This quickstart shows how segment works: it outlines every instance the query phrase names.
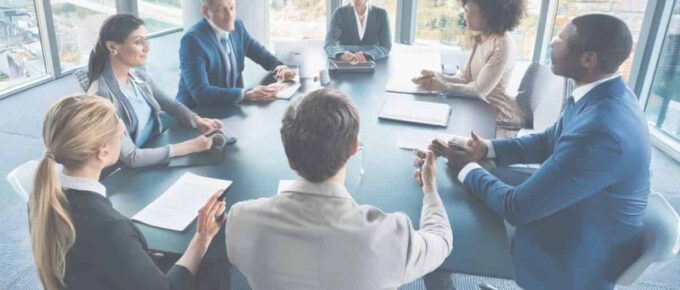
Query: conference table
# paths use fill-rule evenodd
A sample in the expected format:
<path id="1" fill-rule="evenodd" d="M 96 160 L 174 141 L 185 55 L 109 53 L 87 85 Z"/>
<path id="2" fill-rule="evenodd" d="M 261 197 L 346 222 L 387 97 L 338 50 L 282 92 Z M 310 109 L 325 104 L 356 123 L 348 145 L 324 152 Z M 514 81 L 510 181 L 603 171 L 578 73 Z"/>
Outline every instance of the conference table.
<path id="1" fill-rule="evenodd" d="M 385 92 L 385 85 L 389 78 L 398 77 L 404 79 L 414 75 L 422 68 L 439 69 L 440 56 L 437 52 L 397 47 L 388 59 L 377 62 L 375 73 L 332 74 L 330 84 L 323 86 L 313 79 L 304 76 L 315 70 L 308 65 L 303 76 L 301 90 L 290 100 L 278 100 L 265 104 L 244 104 L 237 106 L 195 108 L 196 112 L 206 117 L 219 118 L 239 138 L 236 144 L 226 147 L 224 154 L 213 156 L 211 162 L 199 162 L 193 166 L 134 168 L 122 168 L 103 180 L 114 207 L 130 218 L 167 190 L 179 177 L 188 172 L 203 176 L 234 181 L 227 195 L 227 208 L 241 201 L 273 196 L 277 191 L 279 180 L 297 179 L 296 173 L 289 168 L 279 133 L 284 112 L 295 100 L 306 93 L 322 87 L 332 88 L 347 94 L 360 110 L 361 118 L 359 138 L 363 144 L 363 152 L 349 159 L 346 186 L 357 203 L 372 205 L 386 212 L 403 212 L 410 217 L 415 228 L 419 226 L 422 203 L 422 191 L 413 178 L 415 157 L 412 151 L 397 148 L 398 137 L 411 132 L 426 131 L 467 136 L 472 129 L 483 138 L 495 137 L 495 123 L 492 109 L 488 104 L 475 99 L 440 96 L 420 96 Z M 454 272 L 512 279 L 514 275 L 508 237 L 503 220 L 474 198 L 447 168 L 441 157 L 438 161 L 438 189 L 453 228 L 453 251 L 441 267 Z M 447 128 L 385 120 L 378 118 L 380 106 L 386 98 L 444 103 L 453 107 Z M 195 233 L 195 221 L 182 232 L 158 228 L 136 222 L 152 250 L 170 253 L 183 253 Z M 192 129 L 175 124 L 152 142 L 151 146 L 174 143 L 194 137 L 199 133 Z M 206 259 L 227 259 L 223 229 L 215 238 L 206 255 Z M 324 60 L 322 55 L 305 59 L 310 64 L 322 66 Z M 271 81 L 271 77 L 248 77 L 250 83 Z M 363 166 L 365 174 L 359 174 Z"/>

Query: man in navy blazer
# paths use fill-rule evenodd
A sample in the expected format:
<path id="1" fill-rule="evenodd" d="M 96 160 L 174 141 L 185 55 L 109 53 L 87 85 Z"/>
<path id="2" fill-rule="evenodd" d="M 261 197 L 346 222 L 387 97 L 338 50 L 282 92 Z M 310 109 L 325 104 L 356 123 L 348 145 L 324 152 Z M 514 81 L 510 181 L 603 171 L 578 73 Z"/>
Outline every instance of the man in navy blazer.
<path id="1" fill-rule="evenodd" d="M 632 37 L 624 22 L 612 16 L 601 14 L 592 14 L 573 18 L 552 42 L 552 69 L 555 74 L 575 79 L 577 85 L 559 121 L 544 132 L 523 137 L 488 141 L 473 135 L 461 149 L 438 140 L 433 141 L 430 147 L 436 154 L 447 158 L 449 167 L 472 193 L 493 211 L 517 227 L 512 247 L 517 284 L 526 289 L 613 289 L 617 278 L 640 255 L 643 220 L 650 188 L 650 146 L 647 126 L 636 97 L 618 74 L 618 68 L 629 56 L 632 46 Z M 522 163 L 527 164 L 542 163 L 541 167 L 525 181 L 516 187 L 507 185 L 475 163 L 484 158 L 494 158 L 498 166 Z"/>
<path id="2" fill-rule="evenodd" d="M 273 101 L 278 89 L 261 86 L 257 86 L 251 89 L 244 89 L 243 75 L 244 61 L 246 56 L 267 70 L 272 72 L 277 80 L 291 80 L 295 77 L 295 73 L 287 67 L 263 46 L 249 35 L 241 21 L 236 18 L 236 8 L 234 0 L 202 0 L 202 12 L 205 18 L 190 28 L 182 38 L 180 48 L 180 62 L 181 74 L 177 99 L 188 107 L 226 105 L 239 103 L 243 101 L 258 102 Z"/>

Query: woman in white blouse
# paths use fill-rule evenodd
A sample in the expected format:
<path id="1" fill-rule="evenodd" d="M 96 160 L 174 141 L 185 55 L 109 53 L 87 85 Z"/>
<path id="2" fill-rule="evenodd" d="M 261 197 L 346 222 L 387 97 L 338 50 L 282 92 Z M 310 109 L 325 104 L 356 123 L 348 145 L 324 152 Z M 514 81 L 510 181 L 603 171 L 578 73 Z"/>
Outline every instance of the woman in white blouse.
<path id="1" fill-rule="evenodd" d="M 387 57 L 391 49 L 391 34 L 389 20 L 387 13 L 384 9 L 370 4 L 368 0 L 354 0 L 349 4 L 337 9 L 333 14 L 329 31 L 327 32 L 325 40 L 325 50 L 329 58 L 340 59 L 350 62 L 364 62 L 370 60 L 379 60 Z"/>

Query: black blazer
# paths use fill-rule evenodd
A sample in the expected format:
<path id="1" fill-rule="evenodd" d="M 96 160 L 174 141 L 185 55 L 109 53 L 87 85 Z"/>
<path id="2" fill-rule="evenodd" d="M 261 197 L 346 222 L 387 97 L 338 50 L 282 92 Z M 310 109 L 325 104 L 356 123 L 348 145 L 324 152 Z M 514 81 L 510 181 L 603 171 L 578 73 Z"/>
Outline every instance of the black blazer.
<path id="1" fill-rule="evenodd" d="M 356 16 L 353 5 L 349 4 L 339 8 L 333 13 L 330 26 L 325 38 L 324 48 L 329 58 L 337 58 L 343 53 L 347 51 L 355 53 L 360 51 L 364 53 L 374 60 L 379 60 L 385 58 L 389 55 L 392 46 L 391 33 L 388 14 L 384 9 L 373 5 L 368 12 L 366 28 L 363 39 L 359 38 Z"/>
<path id="2" fill-rule="evenodd" d="M 189 270 L 181 266 L 175 265 L 165 275 L 161 272 L 147 252 L 147 245 L 144 237 L 128 218 L 122 215 L 113 208 L 110 201 L 97 193 L 66 189 L 65 194 L 69 204 L 71 216 L 75 228 L 76 238 L 75 243 L 66 255 L 66 270 L 65 279 L 66 289 L 79 290 L 90 290 L 123 289 L 127 290 L 144 289 L 194 289 L 194 278 Z"/>

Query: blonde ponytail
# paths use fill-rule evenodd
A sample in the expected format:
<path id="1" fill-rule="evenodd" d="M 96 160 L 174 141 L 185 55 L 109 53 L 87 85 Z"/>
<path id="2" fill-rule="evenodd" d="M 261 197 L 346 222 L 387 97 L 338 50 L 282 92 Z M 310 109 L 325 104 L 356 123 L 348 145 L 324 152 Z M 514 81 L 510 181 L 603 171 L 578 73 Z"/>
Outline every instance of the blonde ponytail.
<path id="1" fill-rule="evenodd" d="M 34 183 L 34 189 L 29 198 L 29 223 L 33 254 L 40 278 L 46 290 L 57 290 L 65 287 L 64 278 L 66 271 L 66 255 L 75 242 L 76 235 L 74 225 L 71 219 L 68 202 L 60 184 L 56 170 L 57 162 L 69 169 L 75 169 L 84 165 L 104 145 L 111 141 L 117 129 L 118 119 L 113 105 L 104 98 L 93 96 L 73 96 L 60 99 L 48 112 L 43 124 L 43 138 L 48 151 L 39 163 Z"/>
<path id="2" fill-rule="evenodd" d="M 63 278 L 66 270 L 65 263 L 66 252 L 70 249 L 75 240 L 75 232 L 73 224 L 69 216 L 68 204 L 61 188 L 55 168 L 56 161 L 50 156 L 46 156 L 40 161 L 35 181 L 35 189 L 29 201 L 30 230 L 33 254 L 35 258 L 36 266 L 39 270 L 40 279 L 47 290 L 60 289 L 64 286 Z"/>

